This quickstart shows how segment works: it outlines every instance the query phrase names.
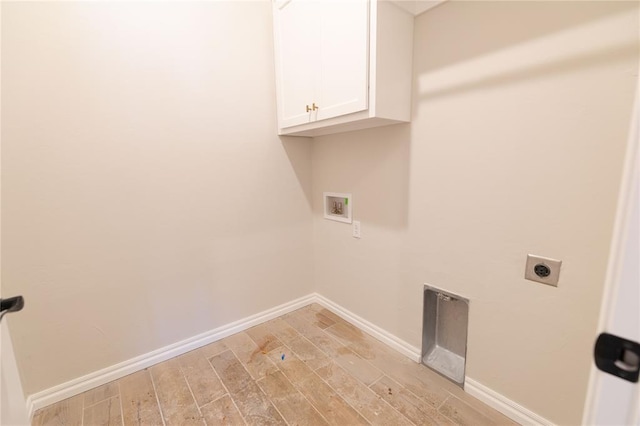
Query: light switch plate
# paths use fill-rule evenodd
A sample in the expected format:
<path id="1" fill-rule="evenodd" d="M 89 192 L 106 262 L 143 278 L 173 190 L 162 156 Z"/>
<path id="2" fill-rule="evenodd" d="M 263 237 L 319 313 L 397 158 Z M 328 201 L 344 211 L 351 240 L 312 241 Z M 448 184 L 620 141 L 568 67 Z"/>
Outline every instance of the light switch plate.
<path id="1" fill-rule="evenodd" d="M 528 254 L 526 262 L 525 273 L 525 279 L 553 286 L 558 287 L 559 276 L 562 262 L 563 261 L 535 255 Z"/>

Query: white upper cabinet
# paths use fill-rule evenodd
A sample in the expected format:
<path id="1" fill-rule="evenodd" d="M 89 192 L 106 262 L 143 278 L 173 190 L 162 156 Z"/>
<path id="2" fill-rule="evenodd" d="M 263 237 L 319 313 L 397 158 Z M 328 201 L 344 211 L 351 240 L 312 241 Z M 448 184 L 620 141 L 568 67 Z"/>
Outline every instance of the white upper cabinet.
<path id="1" fill-rule="evenodd" d="M 317 85 L 319 89 L 317 96 L 318 106 L 316 120 L 322 120 L 367 109 L 368 67 L 368 18 L 369 6 L 367 0 L 353 0 L 351 1 L 335 1 L 315 2 L 320 10 L 319 17 L 321 22 L 320 41 L 320 51 L 315 53 L 318 55 L 320 73 Z"/>
<path id="2" fill-rule="evenodd" d="M 410 116 L 413 16 L 392 3 L 373 0 L 276 0 L 273 7 L 274 22 L 276 78 L 279 135 L 314 136 L 409 121 Z"/>
<path id="3" fill-rule="evenodd" d="M 276 6 L 276 13 L 279 30 L 276 36 L 278 47 L 279 78 L 288 83 L 279 86 L 279 114 L 284 128 L 309 122 L 309 113 L 305 107 L 312 104 L 312 100 L 316 98 L 316 87 L 320 72 L 318 52 L 320 48 L 320 39 L 317 35 L 321 27 L 318 18 L 319 4 L 313 0 L 295 0 Z"/>

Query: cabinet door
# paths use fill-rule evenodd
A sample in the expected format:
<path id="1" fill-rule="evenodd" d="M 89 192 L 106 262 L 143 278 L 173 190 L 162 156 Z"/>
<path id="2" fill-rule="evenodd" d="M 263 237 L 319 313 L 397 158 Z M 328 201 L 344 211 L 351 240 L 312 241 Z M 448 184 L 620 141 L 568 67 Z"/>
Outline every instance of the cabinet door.
<path id="1" fill-rule="evenodd" d="M 319 107 L 316 118 L 320 120 L 364 110 L 368 107 L 369 5 L 367 0 L 325 0 L 320 3 L 321 30 L 320 45 L 320 92 L 316 102 Z"/>
<path id="2" fill-rule="evenodd" d="M 306 111 L 306 105 L 311 106 L 316 101 L 316 90 L 318 82 L 320 54 L 320 22 L 318 11 L 320 3 L 316 0 L 291 0 L 275 2 L 274 7 L 274 18 L 276 45 L 276 56 L 277 75 L 279 79 L 278 89 L 280 126 L 284 128 L 306 123 L 315 118 L 315 112 L 311 113 Z"/>

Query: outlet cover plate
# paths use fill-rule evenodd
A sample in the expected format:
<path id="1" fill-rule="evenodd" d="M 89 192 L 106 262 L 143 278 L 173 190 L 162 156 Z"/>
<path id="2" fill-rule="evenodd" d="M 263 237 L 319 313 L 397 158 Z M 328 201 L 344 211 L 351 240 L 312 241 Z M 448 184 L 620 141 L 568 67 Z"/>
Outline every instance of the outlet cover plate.
<path id="1" fill-rule="evenodd" d="M 361 237 L 361 226 L 360 221 L 353 220 L 352 229 L 352 237 L 360 239 Z"/>
<path id="2" fill-rule="evenodd" d="M 528 254 L 527 257 L 525 271 L 525 279 L 557 287 L 558 286 L 559 276 L 562 262 L 563 261 L 536 255 Z M 542 264 L 542 270 L 546 265 L 549 273 L 545 276 L 541 276 L 536 273 L 536 266 L 538 266 Z"/>

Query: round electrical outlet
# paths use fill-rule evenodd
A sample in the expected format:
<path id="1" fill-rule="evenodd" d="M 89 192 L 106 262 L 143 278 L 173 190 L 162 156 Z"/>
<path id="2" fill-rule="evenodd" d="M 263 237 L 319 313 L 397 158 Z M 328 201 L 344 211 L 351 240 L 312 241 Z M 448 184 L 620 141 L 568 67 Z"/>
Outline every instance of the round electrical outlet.
<path id="1" fill-rule="evenodd" d="M 541 263 L 534 265 L 534 271 L 536 275 L 542 278 L 548 277 L 551 273 L 551 269 L 546 265 Z"/>

